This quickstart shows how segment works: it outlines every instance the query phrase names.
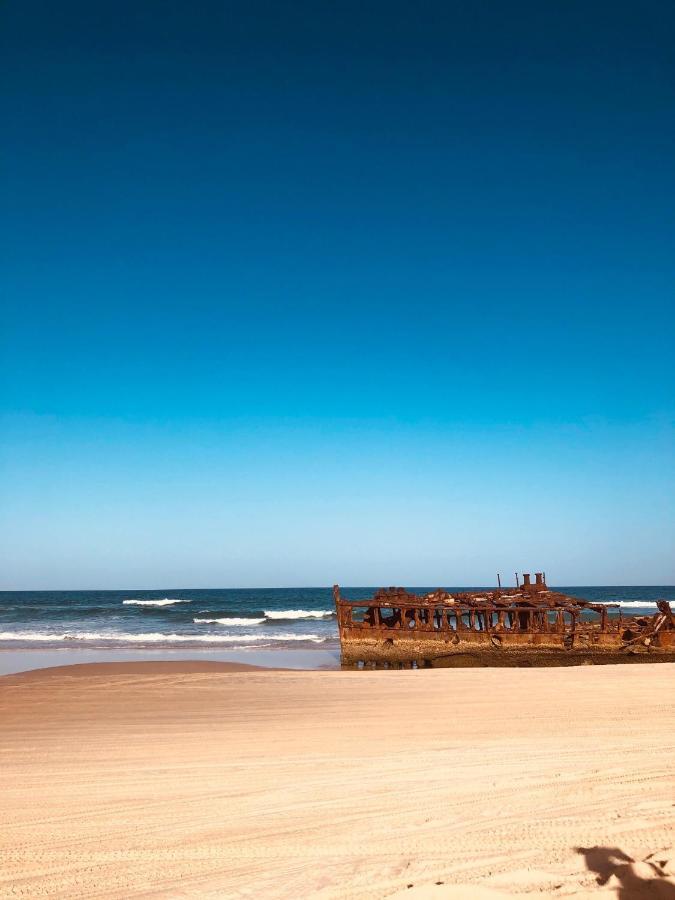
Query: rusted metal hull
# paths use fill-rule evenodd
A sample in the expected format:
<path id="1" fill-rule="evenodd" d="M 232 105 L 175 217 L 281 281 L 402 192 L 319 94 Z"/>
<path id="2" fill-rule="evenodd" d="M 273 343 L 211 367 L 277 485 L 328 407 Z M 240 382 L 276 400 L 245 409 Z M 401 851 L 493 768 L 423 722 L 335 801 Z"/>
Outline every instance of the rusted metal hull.
<path id="1" fill-rule="evenodd" d="M 675 662 L 675 647 L 637 648 L 625 651 L 618 647 L 583 647 L 567 649 L 561 646 L 539 645 L 502 646 L 498 649 L 487 643 L 479 643 L 468 641 L 450 645 L 438 640 L 416 640 L 405 637 L 397 641 L 357 639 L 342 641 L 341 662 L 344 667 L 405 668 L 416 667 L 443 668 L 490 667 L 542 667 L 654 662 Z"/>
<path id="2" fill-rule="evenodd" d="M 656 615 L 634 617 L 610 616 L 608 607 L 548 590 L 542 574 L 538 573 L 534 585 L 526 574 L 524 585 L 513 589 L 460 593 L 453 596 L 441 590 L 419 597 L 397 587 L 378 591 L 372 599 L 349 601 L 342 598 L 337 585 L 334 590 L 343 666 L 387 668 L 416 667 L 521 667 L 656 662 L 675 662 L 675 618 L 667 601 L 658 601 Z"/>

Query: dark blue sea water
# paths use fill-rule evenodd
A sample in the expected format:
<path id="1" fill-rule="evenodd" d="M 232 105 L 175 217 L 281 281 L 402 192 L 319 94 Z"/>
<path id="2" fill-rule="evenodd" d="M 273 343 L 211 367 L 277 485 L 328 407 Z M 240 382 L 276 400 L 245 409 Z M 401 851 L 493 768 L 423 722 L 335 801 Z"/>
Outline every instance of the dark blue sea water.
<path id="1" fill-rule="evenodd" d="M 37 648 L 202 648 L 226 648 L 239 649 L 332 647 L 338 641 L 331 588 L 294 588 L 290 589 L 258 589 L 115 591 L 0 592 L 0 649 Z M 656 599 L 675 600 L 675 586 L 603 587 L 562 587 L 557 590 L 597 602 L 618 602 L 624 615 L 654 612 Z M 375 588 L 342 588 L 344 597 L 355 599 L 371 596 Z M 409 588 L 416 593 L 425 593 L 433 588 Z M 450 587 L 451 592 L 472 588 Z"/>

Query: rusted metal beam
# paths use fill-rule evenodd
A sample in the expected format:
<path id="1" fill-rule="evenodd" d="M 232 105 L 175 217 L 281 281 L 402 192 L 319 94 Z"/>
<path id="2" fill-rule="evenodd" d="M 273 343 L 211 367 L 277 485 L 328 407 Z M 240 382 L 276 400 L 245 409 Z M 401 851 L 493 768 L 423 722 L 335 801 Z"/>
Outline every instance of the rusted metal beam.
<path id="1" fill-rule="evenodd" d="M 521 588 L 449 593 L 441 589 L 419 596 L 400 588 L 379 589 L 371 599 L 348 601 L 341 597 L 339 587 L 333 586 L 343 658 L 349 665 L 357 652 L 375 664 L 387 659 L 408 664 L 415 661 L 430 664 L 434 659 L 456 655 L 457 659 L 478 659 L 481 665 L 518 664 L 519 658 L 527 665 L 566 664 L 570 661 L 611 661 L 625 649 L 640 653 L 648 651 L 655 658 L 675 657 L 675 619 L 667 601 L 658 601 L 659 612 L 654 616 L 625 618 L 622 613 L 610 619 L 609 610 L 619 604 L 598 604 L 547 589 L 543 573 L 535 573 L 535 584 L 527 577 Z"/>

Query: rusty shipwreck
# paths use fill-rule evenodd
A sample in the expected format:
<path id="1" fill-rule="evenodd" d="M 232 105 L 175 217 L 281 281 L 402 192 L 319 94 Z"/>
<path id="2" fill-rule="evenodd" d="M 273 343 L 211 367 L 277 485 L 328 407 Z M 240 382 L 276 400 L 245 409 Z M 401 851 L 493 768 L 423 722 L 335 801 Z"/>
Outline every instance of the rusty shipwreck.
<path id="1" fill-rule="evenodd" d="M 441 589 L 425 595 L 415 595 L 401 588 L 380 589 L 369 599 L 349 601 L 341 596 L 339 586 L 333 586 L 343 666 L 387 668 L 497 666 L 558 666 L 565 665 L 675 661 L 675 617 L 667 601 L 659 599 L 655 615 L 623 616 L 618 604 L 595 603 L 549 590 L 543 573 L 536 573 L 534 583 L 528 574 L 523 574 L 523 583 L 514 588 L 449 593 Z"/>

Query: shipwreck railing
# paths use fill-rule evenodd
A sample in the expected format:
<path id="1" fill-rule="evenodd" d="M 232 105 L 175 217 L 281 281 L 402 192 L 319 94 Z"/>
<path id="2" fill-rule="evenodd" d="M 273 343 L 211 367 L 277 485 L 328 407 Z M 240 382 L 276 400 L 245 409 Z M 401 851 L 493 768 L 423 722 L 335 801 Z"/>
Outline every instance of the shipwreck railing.
<path id="1" fill-rule="evenodd" d="M 556 633 L 561 634 L 575 631 L 582 624 L 595 624 L 583 622 L 581 616 L 582 610 L 558 609 L 537 609 L 530 606 L 497 607 L 493 606 L 478 607 L 458 605 L 454 607 L 404 606 L 376 605 L 366 602 L 344 605 L 338 609 L 338 627 L 359 630 L 372 634 L 383 631 L 399 633 L 414 631 L 430 633 L 483 632 L 491 633 L 516 632 Z M 599 615 L 598 625 L 601 631 L 617 630 L 619 619 L 611 624 L 607 612 L 603 610 Z"/>

